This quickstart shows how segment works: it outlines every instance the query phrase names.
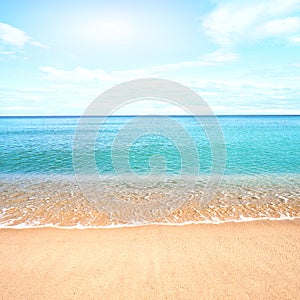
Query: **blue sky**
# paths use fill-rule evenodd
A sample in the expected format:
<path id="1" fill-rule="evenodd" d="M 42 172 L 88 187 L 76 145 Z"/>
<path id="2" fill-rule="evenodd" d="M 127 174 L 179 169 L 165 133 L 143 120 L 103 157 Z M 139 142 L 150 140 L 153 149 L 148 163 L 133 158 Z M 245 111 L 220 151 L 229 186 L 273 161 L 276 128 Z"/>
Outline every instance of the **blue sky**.
<path id="1" fill-rule="evenodd" d="M 118 83 L 133 79 L 148 77 L 171 79 L 187 85 L 199 93 L 207 102 L 216 114 L 300 114 L 300 0 L 244 1 L 132 1 L 125 0 L 113 1 L 31 1 L 1 0 L 0 8 L 0 115 L 79 115 L 83 113 L 87 105 L 106 89 Z M 181 113 L 176 108 L 150 101 L 124 108 L 122 113 Z"/>

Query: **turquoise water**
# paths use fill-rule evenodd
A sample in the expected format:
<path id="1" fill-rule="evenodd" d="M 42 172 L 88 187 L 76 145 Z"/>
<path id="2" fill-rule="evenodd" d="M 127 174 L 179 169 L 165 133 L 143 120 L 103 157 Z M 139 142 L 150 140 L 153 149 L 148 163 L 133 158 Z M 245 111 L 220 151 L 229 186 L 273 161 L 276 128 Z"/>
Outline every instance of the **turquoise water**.
<path id="1" fill-rule="evenodd" d="M 226 148 L 226 165 L 225 174 L 281 174 L 300 173 L 300 116 L 223 116 L 218 118 L 224 136 Z M 73 174 L 72 153 L 73 140 L 79 117 L 0 117 L 0 174 Z M 129 161 L 132 172 L 148 174 L 150 170 L 149 160 L 152 156 L 159 155 L 164 157 L 166 172 L 172 174 L 180 173 L 181 167 L 181 154 L 175 142 L 162 136 L 150 133 L 130 142 Z M 100 174 L 113 174 L 115 170 L 112 161 L 111 152 L 114 139 L 123 126 L 131 121 L 134 117 L 109 117 L 99 134 L 95 146 L 95 157 L 98 170 Z M 204 131 L 192 117 L 173 117 L 193 138 L 196 144 L 200 161 L 199 174 L 206 174 L 210 172 L 211 164 L 211 154 L 209 142 Z M 90 118 L 91 125 L 95 122 L 95 118 Z M 155 122 L 159 122 L 161 118 L 157 117 Z M 136 124 L 130 129 L 136 130 Z M 129 134 L 127 130 L 124 134 Z M 117 154 L 118 149 L 114 149 Z"/>
<path id="2" fill-rule="evenodd" d="M 156 222 L 163 224 L 168 223 L 188 223 L 240 221 L 259 219 L 291 219 L 300 217 L 300 116 L 228 116 L 218 117 L 224 139 L 209 129 L 215 129 L 208 117 L 203 119 L 206 126 L 202 128 L 193 117 L 147 117 L 137 118 L 129 117 L 109 117 L 98 132 L 97 125 L 105 119 L 85 118 L 82 126 L 78 128 L 80 117 L 0 117 L 0 227 L 55 226 L 86 227 L 123 226 Z M 216 162 L 222 162 L 222 151 L 224 144 L 226 149 L 224 174 L 221 183 L 217 176 L 208 176 L 208 174 L 219 174 L 222 168 L 211 172 Z"/>

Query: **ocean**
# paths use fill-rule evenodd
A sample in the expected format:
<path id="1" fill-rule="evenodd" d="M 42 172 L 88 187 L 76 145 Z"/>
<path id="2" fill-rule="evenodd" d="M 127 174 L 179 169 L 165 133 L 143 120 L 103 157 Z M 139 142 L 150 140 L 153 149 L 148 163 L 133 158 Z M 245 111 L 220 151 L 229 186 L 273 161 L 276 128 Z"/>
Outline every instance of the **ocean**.
<path id="1" fill-rule="evenodd" d="M 203 117 L 203 124 L 190 116 L 158 117 L 111 116 L 107 118 L 86 117 L 84 123 L 79 126 L 80 117 L 0 117 L 0 226 L 19 228 L 39 226 L 80 227 L 94 227 L 134 226 L 152 223 L 163 224 L 211 223 L 248 221 L 259 219 L 290 219 L 300 217 L 300 116 L 218 116 L 217 120 L 221 130 L 222 138 L 214 134 L 214 128 L 208 117 Z"/>

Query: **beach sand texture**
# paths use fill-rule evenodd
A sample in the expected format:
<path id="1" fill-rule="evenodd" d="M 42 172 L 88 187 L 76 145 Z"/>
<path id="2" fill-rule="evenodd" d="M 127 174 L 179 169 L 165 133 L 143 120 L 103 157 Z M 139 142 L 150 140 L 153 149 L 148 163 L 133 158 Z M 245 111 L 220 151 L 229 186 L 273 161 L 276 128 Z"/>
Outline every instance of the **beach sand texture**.
<path id="1" fill-rule="evenodd" d="M 1 299 L 299 299 L 300 291 L 300 220 L 291 221 L 259 221 L 236 223 L 188 225 L 182 226 L 162 226 L 157 225 L 108 229 L 64 229 L 46 228 L 24 229 L 0 229 L 0 255 L 1 259 L 0 270 L 0 287 Z"/>

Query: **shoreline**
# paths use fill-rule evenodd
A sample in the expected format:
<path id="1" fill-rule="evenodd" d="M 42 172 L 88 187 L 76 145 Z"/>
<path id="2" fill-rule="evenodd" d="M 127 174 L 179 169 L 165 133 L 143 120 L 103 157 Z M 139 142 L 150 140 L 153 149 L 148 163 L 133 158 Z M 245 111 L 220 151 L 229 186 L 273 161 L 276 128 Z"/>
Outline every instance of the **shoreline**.
<path id="1" fill-rule="evenodd" d="M 300 209 L 299 196 L 300 192 L 298 183 L 300 179 L 298 175 L 285 175 L 277 178 L 273 176 L 268 176 L 264 179 L 256 176 L 252 176 L 243 178 L 234 176 L 224 182 L 211 201 L 206 202 L 203 198 L 203 187 L 201 182 L 193 189 L 187 191 L 174 188 L 167 189 L 167 181 L 153 190 L 148 188 L 136 190 L 115 182 L 104 181 L 99 185 L 90 181 L 90 186 L 96 198 L 89 199 L 75 182 L 65 179 L 59 180 L 52 177 L 40 179 L 24 176 L 12 181 L 1 179 L 0 184 L 1 188 L 0 195 L 0 227 L 39 227 L 43 226 L 76 228 L 81 227 L 121 227 L 125 224 L 136 226 L 144 222 L 169 224 L 210 223 L 221 223 L 225 221 L 251 221 L 255 219 L 276 219 L 300 217 Z"/>
<path id="2" fill-rule="evenodd" d="M 300 217 L 298 216 L 292 217 L 286 216 L 278 218 L 267 217 L 255 218 L 249 217 L 245 217 L 241 219 L 223 220 L 213 221 L 209 220 L 205 221 L 190 221 L 174 223 L 162 222 L 157 222 L 141 224 L 140 223 L 132 224 L 125 224 L 121 223 L 104 226 L 85 226 L 80 224 L 73 226 L 63 226 L 50 224 L 40 225 L 16 225 L 8 226 L 4 225 L 4 226 L 0 225 L 0 230 L 4 229 L 14 229 L 18 230 L 33 229 L 55 229 L 70 230 L 74 229 L 78 230 L 99 229 L 112 229 L 131 228 L 149 226 L 175 226 L 183 227 L 181 226 L 200 225 L 218 225 L 236 223 L 259 222 L 270 221 L 270 222 L 293 221 L 300 221 Z"/>
<path id="3" fill-rule="evenodd" d="M 0 278 L 0 294 L 5 299 L 29 298 L 34 299 L 78 299 L 82 298 L 89 299 L 97 298 L 106 299 L 202 299 L 235 298 L 262 299 L 297 298 L 300 292 L 299 280 L 300 268 L 300 219 L 293 220 L 240 222 L 216 224 L 193 224 L 182 226 L 169 226 L 153 225 L 117 228 L 95 228 L 70 230 L 65 228 L 25 228 L 25 230 L 14 230 L 14 228 L 0 228 L 0 254 L 2 258 L 0 272 L 5 275 Z"/>

